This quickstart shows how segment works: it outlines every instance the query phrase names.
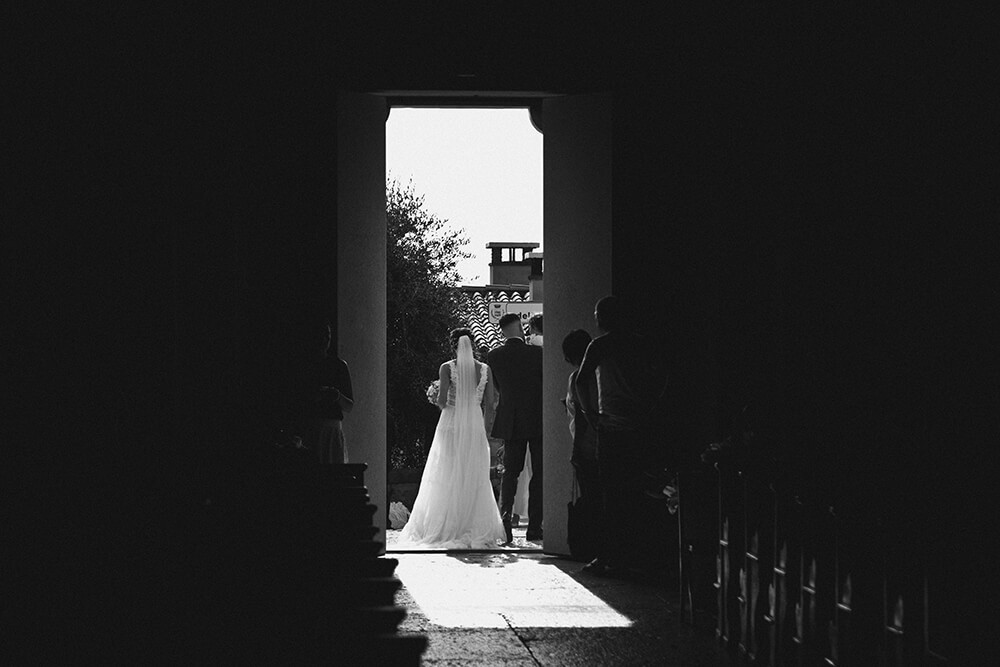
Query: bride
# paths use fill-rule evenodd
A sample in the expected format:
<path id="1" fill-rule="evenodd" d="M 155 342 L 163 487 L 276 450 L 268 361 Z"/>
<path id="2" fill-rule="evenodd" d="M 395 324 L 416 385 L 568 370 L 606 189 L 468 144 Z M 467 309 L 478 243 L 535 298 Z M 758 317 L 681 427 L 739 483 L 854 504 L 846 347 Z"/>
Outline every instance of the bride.
<path id="1" fill-rule="evenodd" d="M 450 549 L 473 548 L 491 548 L 504 541 L 505 533 L 489 479 L 490 454 L 483 412 L 484 404 L 489 409 L 494 403 L 494 390 L 487 365 L 474 360 L 471 330 L 457 329 L 451 332 L 451 341 L 457 357 L 441 365 L 439 373 L 440 384 L 437 400 L 441 413 L 410 517 L 401 534 L 400 541 L 413 545 Z"/>

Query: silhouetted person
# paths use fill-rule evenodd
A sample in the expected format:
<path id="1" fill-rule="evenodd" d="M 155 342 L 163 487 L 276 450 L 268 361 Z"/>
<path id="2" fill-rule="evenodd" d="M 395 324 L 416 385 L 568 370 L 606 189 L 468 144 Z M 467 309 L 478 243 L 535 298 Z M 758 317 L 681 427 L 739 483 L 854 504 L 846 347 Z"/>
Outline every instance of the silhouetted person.
<path id="1" fill-rule="evenodd" d="M 596 324 L 602 333 L 589 344 L 576 379 L 577 395 L 582 408 L 598 433 L 597 457 L 600 485 L 604 500 L 603 531 L 597 557 L 583 569 L 588 572 L 599 574 L 634 564 L 638 547 L 637 539 L 642 533 L 636 517 L 642 510 L 642 493 L 639 479 L 650 454 L 647 448 L 653 437 L 652 427 L 653 412 L 667 382 L 659 359 L 649 352 L 646 340 L 631 331 L 622 314 L 619 300 L 611 295 L 598 301 L 595 307 Z M 596 382 L 596 403 L 589 388 Z"/>
<path id="2" fill-rule="evenodd" d="M 336 355 L 329 352 L 332 335 L 331 326 L 327 323 L 318 328 L 315 341 L 316 347 L 309 367 L 305 370 L 301 430 L 302 444 L 316 452 L 320 464 L 347 463 L 348 455 L 342 424 L 345 415 L 354 408 L 353 392 L 350 374 L 347 364 Z"/>
<path id="3" fill-rule="evenodd" d="M 497 399 L 497 394 L 494 390 L 493 395 L 492 404 L 487 412 L 487 417 L 485 422 L 485 426 L 488 436 L 491 460 L 490 462 L 491 470 L 498 464 L 503 464 L 503 441 L 499 438 L 494 438 L 491 434 Z M 490 350 L 489 346 L 484 344 L 479 346 L 477 356 L 477 360 L 483 363 L 488 363 L 488 357 Z M 496 480 L 495 482 L 491 481 L 493 485 L 495 500 L 499 503 L 500 480 L 491 476 L 491 480 Z"/>
<path id="4" fill-rule="evenodd" d="M 588 346 L 592 338 L 585 330 L 577 329 L 569 333 L 564 339 L 562 345 L 565 360 L 575 368 L 568 376 L 567 392 L 563 402 L 566 408 L 573 445 L 571 460 L 579 483 L 581 496 L 593 498 L 599 494 L 599 487 L 597 463 L 597 434 L 595 428 L 585 418 L 579 397 L 576 380 Z M 588 386 L 592 405 L 597 402 L 595 382 L 591 382 Z"/>
<path id="5" fill-rule="evenodd" d="M 528 342 L 530 345 L 543 346 L 543 315 L 541 312 L 530 317 L 528 322 L 529 332 L 529 338 Z"/>
<path id="6" fill-rule="evenodd" d="M 524 466 L 526 451 L 531 455 L 532 477 L 529 486 L 528 526 L 526 536 L 528 540 L 542 540 L 542 481 L 543 473 L 542 450 L 542 348 L 525 345 L 520 315 L 509 313 L 501 318 L 499 324 L 505 340 L 504 345 L 490 352 L 488 357 L 489 365 L 499 393 L 499 401 L 491 433 L 492 437 L 504 439 L 504 471 L 501 483 L 501 514 L 508 543 L 512 540 L 512 512 L 519 476 Z"/>
<path id="7" fill-rule="evenodd" d="M 530 503 L 529 499 L 533 469 L 530 457 L 526 457 L 512 508 L 512 526 L 519 526 L 521 517 L 528 517 L 530 522 Z M 530 317 L 528 324 L 528 337 L 526 341 L 529 346 L 543 347 L 542 327 L 542 314 L 538 313 Z"/>
<path id="8" fill-rule="evenodd" d="M 570 462 L 573 467 L 579 494 L 573 504 L 574 520 L 569 522 L 567 537 L 573 557 L 591 559 L 596 555 L 596 546 L 600 537 L 603 500 L 600 490 L 597 457 L 597 432 L 585 417 L 577 394 L 576 379 L 591 337 L 585 330 L 577 329 L 567 334 L 562 343 L 564 359 L 574 367 L 568 378 L 566 396 L 562 400 L 566 409 L 573 446 Z M 596 385 L 590 382 L 589 386 L 592 397 L 592 403 L 596 403 Z"/>

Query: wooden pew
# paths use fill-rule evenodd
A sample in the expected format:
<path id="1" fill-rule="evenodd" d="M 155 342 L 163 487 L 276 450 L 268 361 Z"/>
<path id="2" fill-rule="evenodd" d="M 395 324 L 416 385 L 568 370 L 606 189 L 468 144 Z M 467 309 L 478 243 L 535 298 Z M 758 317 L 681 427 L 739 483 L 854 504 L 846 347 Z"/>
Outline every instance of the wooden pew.
<path id="1" fill-rule="evenodd" d="M 694 465 L 678 470 L 679 505 L 677 514 L 679 550 L 680 614 L 681 622 L 698 627 L 712 627 L 716 610 L 716 603 L 713 596 L 715 577 L 714 564 L 718 546 L 718 496 L 714 476 L 715 470 L 706 465 Z"/>
<path id="2" fill-rule="evenodd" d="M 680 473 L 680 521 L 682 618 L 694 623 L 695 572 L 715 561 L 715 631 L 720 643 L 732 650 L 742 664 L 852 666 L 944 665 L 962 649 L 952 637 L 962 628 L 961 607 L 947 593 L 959 593 L 955 579 L 962 573 L 949 573 L 947 510 L 906 496 L 904 501 L 892 495 L 900 484 L 875 484 L 885 473 L 854 477 L 833 466 L 804 469 L 786 461 L 770 460 L 759 451 L 715 451 L 709 467 Z M 703 506 L 700 521 L 709 521 L 708 512 L 714 512 L 714 554 L 698 548 L 695 501 Z M 713 504 L 697 492 L 699 481 L 714 480 Z"/>
<path id="3" fill-rule="evenodd" d="M 768 653 L 769 633 L 766 619 L 769 611 L 769 596 L 774 574 L 774 505 L 771 490 L 772 470 L 769 459 L 763 457 L 758 460 L 749 460 L 743 465 L 742 484 L 743 495 L 744 555 L 741 582 L 741 637 L 739 651 L 752 663 L 761 663 Z"/>
<path id="4" fill-rule="evenodd" d="M 742 481 L 740 472 L 730 460 L 716 462 L 718 502 L 718 551 L 716 559 L 716 583 L 717 615 L 716 636 L 722 645 L 735 650 L 739 646 L 741 632 L 740 619 L 740 575 L 745 557 L 744 544 L 744 518 L 742 510 Z"/>
<path id="5" fill-rule="evenodd" d="M 764 620 L 768 630 L 768 660 L 766 664 L 776 665 L 791 653 L 794 633 L 794 606 L 799 594 L 799 582 L 800 542 L 798 538 L 798 527 L 799 513 L 796 499 L 789 493 L 782 480 L 776 478 L 771 484 L 774 526 L 772 531 L 774 543 L 772 554 L 772 578 L 768 593 L 768 610 Z"/>

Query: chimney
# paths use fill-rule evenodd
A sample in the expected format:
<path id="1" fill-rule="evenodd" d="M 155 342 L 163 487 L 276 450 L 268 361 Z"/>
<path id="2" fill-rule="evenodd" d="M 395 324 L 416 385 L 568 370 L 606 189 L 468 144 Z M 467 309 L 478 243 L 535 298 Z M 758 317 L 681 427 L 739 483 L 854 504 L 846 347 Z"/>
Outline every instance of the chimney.
<path id="1" fill-rule="evenodd" d="M 544 300 L 543 293 L 543 252 L 529 252 L 526 256 L 530 264 L 529 285 L 529 300 L 535 302 L 541 302 Z"/>
<path id="2" fill-rule="evenodd" d="M 495 285 L 529 287 L 531 283 L 532 265 L 529 255 L 540 244 L 527 242 L 491 242 L 486 244 L 487 248 L 491 250 L 490 277 L 490 284 Z"/>

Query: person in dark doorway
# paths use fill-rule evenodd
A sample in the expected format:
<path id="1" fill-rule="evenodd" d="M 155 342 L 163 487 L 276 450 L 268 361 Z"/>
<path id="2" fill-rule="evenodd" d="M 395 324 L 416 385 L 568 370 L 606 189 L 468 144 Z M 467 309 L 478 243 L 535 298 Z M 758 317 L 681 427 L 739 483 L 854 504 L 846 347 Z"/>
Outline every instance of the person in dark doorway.
<path id="1" fill-rule="evenodd" d="M 523 469 L 519 478 L 519 482 L 512 509 L 512 526 L 517 527 L 523 517 L 527 517 L 530 524 L 530 506 L 529 495 L 533 470 L 531 458 L 526 455 Z M 542 313 L 537 313 L 528 319 L 528 337 L 526 341 L 529 346 L 543 347 L 542 322 Z"/>
<path id="2" fill-rule="evenodd" d="M 492 437 L 504 439 L 504 469 L 501 485 L 500 510 L 507 541 L 512 542 L 512 512 L 519 476 L 525 464 L 525 454 L 530 453 L 532 476 L 529 486 L 528 525 L 525 538 L 530 541 L 542 539 L 543 499 L 542 481 L 543 477 L 542 446 L 542 347 L 526 346 L 520 315 L 509 313 L 500 318 L 499 325 L 505 340 L 504 345 L 490 352 L 488 362 L 499 392 L 499 401 L 491 433 Z"/>
<path id="3" fill-rule="evenodd" d="M 581 329 L 576 329 L 567 334 L 562 343 L 564 358 L 574 368 L 568 378 L 566 394 L 562 401 L 566 409 L 573 446 L 570 462 L 573 468 L 579 495 L 573 499 L 567 529 L 567 538 L 571 555 L 578 560 L 589 560 L 596 556 L 596 546 L 600 536 L 603 498 L 601 497 L 597 464 L 597 433 L 584 416 L 576 385 L 576 379 L 591 337 L 589 333 Z M 590 382 L 591 404 L 596 403 L 596 386 Z"/>
<path id="4" fill-rule="evenodd" d="M 595 319 L 601 334 L 589 344 L 576 379 L 577 396 L 585 414 L 596 427 L 598 436 L 597 455 L 599 480 L 603 499 L 603 527 L 597 557 L 584 567 L 584 572 L 606 574 L 633 564 L 638 551 L 637 537 L 642 534 L 636 520 L 643 503 L 641 487 L 638 481 L 650 454 L 646 448 L 652 437 L 653 413 L 666 387 L 666 377 L 658 356 L 649 352 L 648 342 L 630 329 L 617 297 L 608 296 L 599 300 L 595 307 Z M 596 384 L 596 403 L 589 388 Z"/>
<path id="5" fill-rule="evenodd" d="M 562 345 L 565 360 L 575 368 L 568 377 L 567 392 L 563 402 L 566 408 L 573 445 L 571 463 L 574 467 L 582 496 L 592 498 L 599 494 L 599 485 L 597 467 L 597 433 L 584 416 L 578 393 L 576 380 L 588 346 L 592 337 L 584 330 L 578 329 L 569 333 L 564 339 Z M 596 404 L 596 385 L 592 383 L 588 385 L 591 404 Z"/>
<path id="6" fill-rule="evenodd" d="M 301 435 L 304 445 L 315 452 L 321 464 L 345 463 L 349 459 L 343 428 L 343 419 L 354 407 L 353 390 L 348 366 L 336 353 L 330 354 L 332 335 L 330 323 L 326 322 L 317 329 L 315 354 L 307 374 Z"/>

